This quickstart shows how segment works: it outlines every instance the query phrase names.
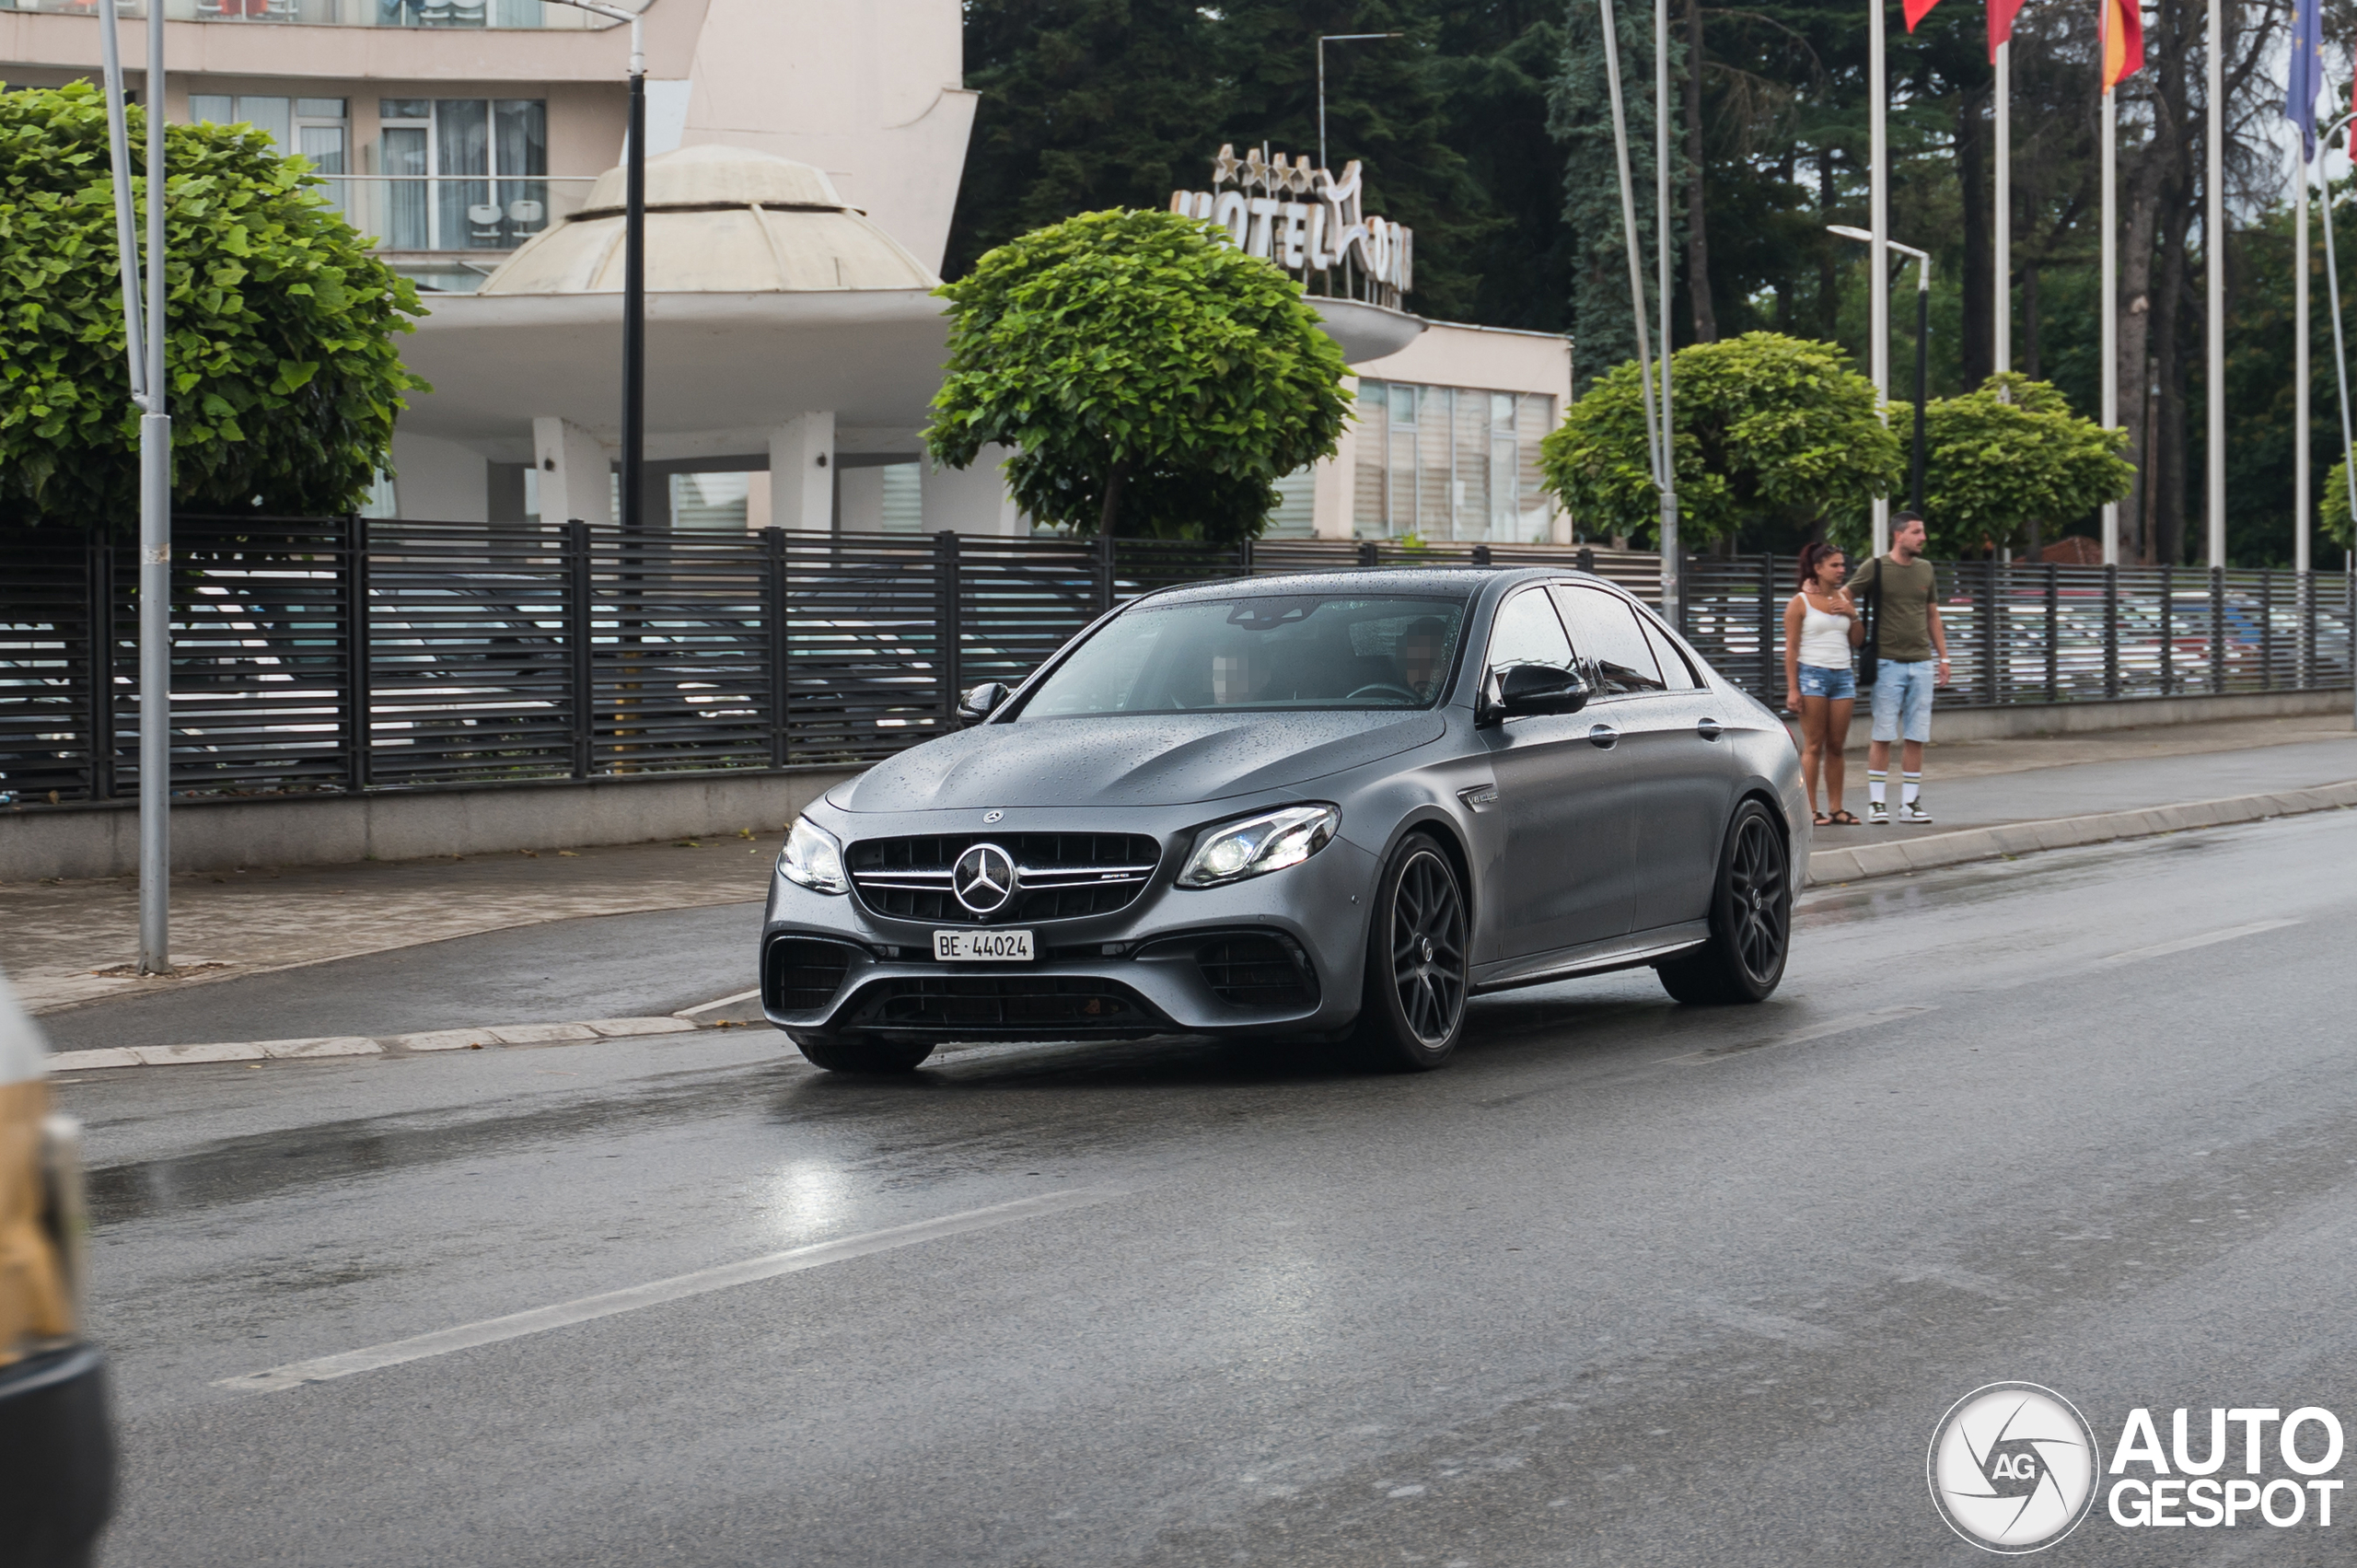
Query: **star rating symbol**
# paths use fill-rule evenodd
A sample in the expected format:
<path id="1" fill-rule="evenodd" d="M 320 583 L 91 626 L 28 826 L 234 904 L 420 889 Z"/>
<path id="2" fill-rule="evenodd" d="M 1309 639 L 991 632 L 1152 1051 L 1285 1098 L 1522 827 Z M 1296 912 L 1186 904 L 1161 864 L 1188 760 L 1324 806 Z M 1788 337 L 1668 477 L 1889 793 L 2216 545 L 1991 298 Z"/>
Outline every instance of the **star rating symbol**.
<path id="1" fill-rule="evenodd" d="M 1235 155 L 1232 144 L 1224 144 L 1213 163 L 1213 183 L 1215 187 L 1237 180 L 1241 164 Z"/>

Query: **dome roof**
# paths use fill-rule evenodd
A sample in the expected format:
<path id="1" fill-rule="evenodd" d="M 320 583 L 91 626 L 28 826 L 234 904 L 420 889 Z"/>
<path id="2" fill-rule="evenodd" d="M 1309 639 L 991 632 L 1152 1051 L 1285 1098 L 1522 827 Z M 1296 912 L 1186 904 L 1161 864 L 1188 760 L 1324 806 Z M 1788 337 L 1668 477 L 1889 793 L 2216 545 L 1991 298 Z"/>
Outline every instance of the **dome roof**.
<path id="1" fill-rule="evenodd" d="M 743 293 L 931 289 L 941 280 L 864 214 L 845 204 L 824 171 L 772 155 L 733 145 L 698 145 L 649 157 L 646 166 L 647 286 L 650 293 Z M 600 175 L 585 207 L 524 244 L 483 283 L 481 294 L 500 296 L 618 292 L 622 285 L 625 170 L 618 168 Z"/>

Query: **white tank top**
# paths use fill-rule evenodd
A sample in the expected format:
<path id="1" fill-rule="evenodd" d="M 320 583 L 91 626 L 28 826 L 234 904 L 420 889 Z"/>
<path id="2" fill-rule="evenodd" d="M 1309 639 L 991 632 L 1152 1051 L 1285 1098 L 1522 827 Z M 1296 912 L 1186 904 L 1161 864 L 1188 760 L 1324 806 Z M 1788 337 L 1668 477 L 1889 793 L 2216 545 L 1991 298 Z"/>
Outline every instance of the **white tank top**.
<path id="1" fill-rule="evenodd" d="M 1850 639 L 1851 620 L 1847 617 L 1819 610 L 1803 595 L 1804 618 L 1798 653 L 1798 663 L 1817 668 L 1844 669 L 1851 668 L 1852 653 Z"/>

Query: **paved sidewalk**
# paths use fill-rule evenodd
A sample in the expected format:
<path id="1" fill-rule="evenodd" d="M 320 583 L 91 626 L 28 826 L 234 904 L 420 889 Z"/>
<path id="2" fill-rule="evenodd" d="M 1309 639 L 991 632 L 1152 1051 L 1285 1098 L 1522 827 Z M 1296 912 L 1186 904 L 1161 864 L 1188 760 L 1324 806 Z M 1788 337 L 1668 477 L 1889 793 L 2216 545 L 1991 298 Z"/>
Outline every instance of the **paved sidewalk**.
<path id="1" fill-rule="evenodd" d="M 751 903 L 762 899 L 780 833 L 672 843 L 184 876 L 173 887 L 174 954 L 186 968 L 178 978 L 145 980 L 111 972 L 135 957 L 136 889 L 133 878 L 0 886 L 0 921 L 10 935 L 2 963 L 26 1005 L 38 1013 L 117 996 L 163 998 L 194 985 L 577 917 Z M 1843 849 L 1980 827 L 2282 791 L 2357 779 L 2357 733 L 2339 714 L 1981 741 L 1930 748 L 1925 795 L 1937 819 L 1932 828 L 1819 830 L 1816 849 Z M 1864 805 L 1864 754 L 1852 752 L 1852 808 Z"/>

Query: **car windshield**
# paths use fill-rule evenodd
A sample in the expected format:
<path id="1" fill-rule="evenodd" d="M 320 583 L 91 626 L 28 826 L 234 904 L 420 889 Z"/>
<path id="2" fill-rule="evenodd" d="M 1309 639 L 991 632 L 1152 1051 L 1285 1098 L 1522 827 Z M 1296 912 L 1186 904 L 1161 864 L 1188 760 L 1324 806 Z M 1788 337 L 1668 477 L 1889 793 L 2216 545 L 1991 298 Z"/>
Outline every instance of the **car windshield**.
<path id="1" fill-rule="evenodd" d="M 1452 665 L 1467 606 L 1461 598 L 1336 595 L 1256 596 L 1143 606 L 1112 621 L 1052 674 L 1024 706 L 1021 719 L 1227 708 L 1264 710 L 1411 709 L 1434 705 Z"/>

